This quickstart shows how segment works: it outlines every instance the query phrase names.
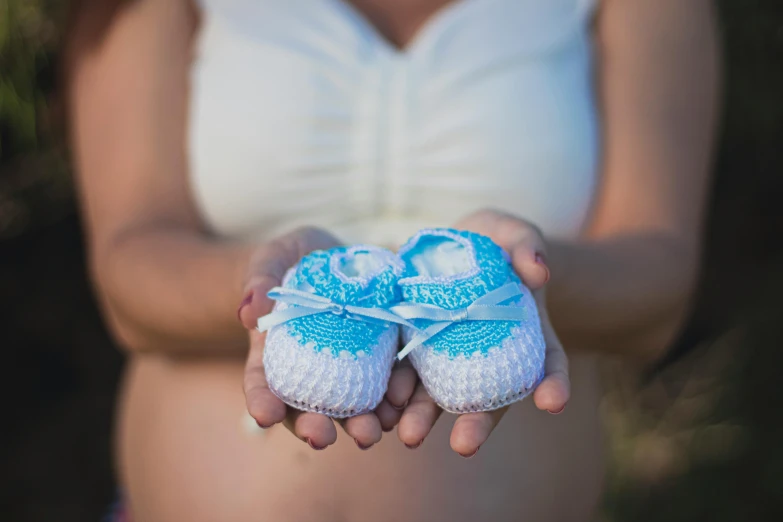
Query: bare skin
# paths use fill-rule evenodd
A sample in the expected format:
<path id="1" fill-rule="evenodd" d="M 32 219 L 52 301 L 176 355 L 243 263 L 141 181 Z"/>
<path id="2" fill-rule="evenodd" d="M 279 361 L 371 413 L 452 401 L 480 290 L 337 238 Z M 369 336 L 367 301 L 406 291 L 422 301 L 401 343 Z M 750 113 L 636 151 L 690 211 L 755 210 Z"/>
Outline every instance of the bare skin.
<path id="1" fill-rule="evenodd" d="M 490 235 L 511 253 L 515 268 L 553 320 L 545 320 L 548 355 L 547 378 L 531 400 L 496 413 L 462 415 L 450 426 L 424 390 L 409 367 L 395 369 L 386 400 L 376 412 L 338 425 L 321 415 L 291 412 L 264 388 L 261 335 L 245 331 L 236 319 L 236 307 L 252 291 L 251 301 L 239 310 L 245 327 L 271 307 L 264 294 L 302 254 L 334 243 L 327 232 L 305 228 L 268 243 L 252 244 L 207 235 L 190 199 L 184 143 L 191 44 L 197 28 L 197 12 L 183 0 L 138 0 L 118 14 L 104 41 L 77 60 L 72 83 L 73 135 L 82 201 L 89 233 L 91 266 L 108 321 L 118 339 L 133 355 L 124 390 L 119 433 L 120 470 L 137 520 L 474 520 L 482 516 L 497 520 L 585 520 L 597 501 L 602 473 L 601 432 L 597 412 L 600 395 L 593 353 L 623 354 L 631 361 L 649 362 L 663 352 L 684 318 L 695 277 L 715 118 L 717 60 L 712 9 L 706 0 L 604 0 L 596 24 L 599 93 L 604 135 L 602 185 L 591 220 L 578 242 L 546 241 L 531 223 L 489 210 L 466 217 L 459 225 Z M 443 2 L 363 0 L 354 3 L 391 43 L 403 48 Z M 261 425 L 283 424 L 253 436 L 239 424 L 247 409 Z M 560 411 L 568 401 L 568 408 L 557 418 L 536 410 Z M 554 328 L 570 351 L 570 368 Z M 381 436 L 398 424 L 397 437 Z M 467 463 L 455 454 L 472 455 L 482 450 Z M 569 401 L 571 386 L 580 391 Z M 365 454 L 356 445 L 375 448 Z"/>

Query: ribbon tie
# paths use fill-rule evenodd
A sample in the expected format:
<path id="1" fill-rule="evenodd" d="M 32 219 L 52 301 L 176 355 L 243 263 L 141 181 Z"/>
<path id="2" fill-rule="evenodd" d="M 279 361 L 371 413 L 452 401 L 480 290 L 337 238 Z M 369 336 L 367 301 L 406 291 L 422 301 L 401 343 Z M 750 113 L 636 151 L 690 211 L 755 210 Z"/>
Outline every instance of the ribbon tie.
<path id="1" fill-rule="evenodd" d="M 407 320 L 422 319 L 435 322 L 423 330 L 417 328 L 418 332 L 396 357 L 401 360 L 414 349 L 439 333 L 452 324 L 465 321 L 522 321 L 525 317 L 524 308 L 516 306 L 503 305 L 502 303 L 523 295 L 520 286 L 515 283 L 509 283 L 484 295 L 465 308 L 450 310 L 429 304 L 422 304 L 404 303 L 394 306 L 389 309 L 398 316 Z"/>
<path id="2" fill-rule="evenodd" d="M 270 299 L 291 305 L 295 305 L 271 313 L 258 319 L 257 329 L 262 332 L 266 331 L 273 327 L 298 318 L 325 313 L 330 313 L 368 322 L 378 321 L 391 322 L 415 328 L 409 321 L 386 309 L 365 307 L 337 303 L 328 298 L 316 294 L 283 287 L 275 287 L 270 290 L 267 295 Z"/>

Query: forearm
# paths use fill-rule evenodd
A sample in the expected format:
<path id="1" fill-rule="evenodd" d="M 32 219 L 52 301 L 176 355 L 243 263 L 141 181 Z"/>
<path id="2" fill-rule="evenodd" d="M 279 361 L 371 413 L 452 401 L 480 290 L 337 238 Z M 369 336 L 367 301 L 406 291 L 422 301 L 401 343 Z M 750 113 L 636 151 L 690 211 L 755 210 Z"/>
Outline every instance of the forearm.
<path id="1" fill-rule="evenodd" d="M 709 0 L 685 1 L 603 0 L 596 19 L 597 98 L 600 103 L 602 128 L 601 188 L 583 240 L 571 243 L 555 241 L 549 248 L 552 277 L 547 296 L 553 323 L 567 348 L 578 348 L 640 356 L 644 360 L 655 359 L 669 346 L 685 318 L 696 279 L 710 166 L 717 119 L 720 61 L 714 10 Z"/>
<path id="2" fill-rule="evenodd" d="M 247 347 L 247 334 L 237 320 L 236 309 L 241 298 L 252 250 L 251 245 L 213 240 L 195 231 L 178 227 L 157 226 L 141 228 L 117 236 L 94 249 L 92 260 L 94 278 L 110 324 L 119 342 L 134 351 L 151 351 L 192 355 L 204 354 L 239 353 Z"/>
<path id="3" fill-rule="evenodd" d="M 677 333 L 685 317 L 696 279 L 698 256 L 694 246 L 673 236 L 661 233 L 640 233 L 575 242 L 555 241 L 550 243 L 548 259 L 553 278 L 547 288 L 548 307 L 553 324 L 567 349 L 575 349 L 627 355 L 645 361 L 653 360 L 664 351 Z"/>

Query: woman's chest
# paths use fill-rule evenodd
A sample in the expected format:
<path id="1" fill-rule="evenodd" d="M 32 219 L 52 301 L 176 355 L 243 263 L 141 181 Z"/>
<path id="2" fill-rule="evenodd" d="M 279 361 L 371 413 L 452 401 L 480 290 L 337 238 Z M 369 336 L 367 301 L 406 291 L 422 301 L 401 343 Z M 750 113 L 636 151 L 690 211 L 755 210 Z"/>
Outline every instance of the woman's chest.
<path id="1" fill-rule="evenodd" d="M 205 23 L 193 72 L 190 154 L 194 192 L 207 221 L 222 234 L 241 234 L 308 222 L 333 227 L 350 220 L 409 217 L 455 219 L 472 208 L 492 206 L 519 214 L 557 232 L 568 232 L 583 221 L 594 191 L 597 142 L 597 126 L 592 93 L 590 47 L 583 21 L 550 12 L 539 13 L 551 27 L 527 36 L 510 32 L 507 20 L 483 9 L 473 14 L 473 24 L 461 20 L 460 4 L 452 4 L 422 26 L 406 52 L 395 51 L 358 13 L 341 2 L 339 10 L 305 14 L 294 9 L 270 10 L 258 27 L 250 27 L 223 13 L 213 13 Z M 455 25 L 464 32 L 453 35 Z"/>

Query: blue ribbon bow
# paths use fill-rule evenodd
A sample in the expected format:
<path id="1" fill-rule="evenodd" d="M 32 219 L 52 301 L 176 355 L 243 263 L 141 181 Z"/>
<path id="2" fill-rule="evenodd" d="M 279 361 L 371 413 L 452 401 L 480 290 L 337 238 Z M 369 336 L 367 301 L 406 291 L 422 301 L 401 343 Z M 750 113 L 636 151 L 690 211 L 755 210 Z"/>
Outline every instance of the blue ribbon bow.
<path id="1" fill-rule="evenodd" d="M 378 321 L 391 322 L 415 328 L 410 322 L 396 314 L 385 309 L 355 306 L 336 303 L 328 298 L 316 294 L 283 287 L 275 287 L 269 291 L 267 295 L 270 299 L 291 305 L 295 305 L 271 313 L 258 319 L 257 329 L 262 332 L 266 331 L 273 327 L 301 317 L 326 313 L 330 313 L 368 322 Z"/>
<path id="2" fill-rule="evenodd" d="M 465 308 L 450 310 L 428 304 L 403 303 L 389 308 L 398 316 L 407 320 L 423 319 L 435 322 L 423 330 L 416 328 L 418 332 L 396 357 L 401 360 L 414 349 L 441 332 L 449 326 L 457 322 L 468 321 L 523 321 L 525 317 L 525 311 L 523 307 L 504 305 L 500 304 L 509 300 L 517 298 L 523 295 L 521 288 L 517 283 L 509 283 L 484 295 Z"/>

